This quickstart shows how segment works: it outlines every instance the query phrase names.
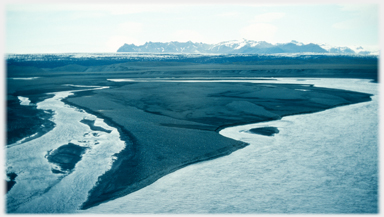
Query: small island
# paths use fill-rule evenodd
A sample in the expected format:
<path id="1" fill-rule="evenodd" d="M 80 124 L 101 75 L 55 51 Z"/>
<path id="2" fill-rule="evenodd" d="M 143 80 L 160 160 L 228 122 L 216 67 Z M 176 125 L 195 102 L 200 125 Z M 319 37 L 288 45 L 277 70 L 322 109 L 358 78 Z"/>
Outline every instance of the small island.
<path id="1" fill-rule="evenodd" d="M 77 162 L 81 160 L 82 156 L 85 152 L 86 147 L 82 147 L 72 143 L 69 143 L 69 144 L 61 146 L 57 149 L 49 153 L 47 157 L 48 161 L 52 163 L 56 164 L 62 169 L 60 170 L 53 169 L 52 172 L 55 173 L 66 173 L 63 171 L 69 171 L 73 169 L 77 163 Z"/>
<path id="2" fill-rule="evenodd" d="M 249 130 L 249 132 L 256 134 L 267 136 L 273 136 L 274 134 L 279 133 L 279 130 L 275 127 L 262 127 L 260 128 L 254 128 Z"/>

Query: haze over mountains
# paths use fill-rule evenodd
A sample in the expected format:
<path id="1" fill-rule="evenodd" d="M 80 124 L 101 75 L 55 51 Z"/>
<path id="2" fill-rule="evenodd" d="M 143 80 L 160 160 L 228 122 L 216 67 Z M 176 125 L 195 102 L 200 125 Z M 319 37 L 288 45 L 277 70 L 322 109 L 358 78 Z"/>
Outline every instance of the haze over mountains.
<path id="1" fill-rule="evenodd" d="M 367 51 L 362 47 L 343 47 L 331 46 L 327 44 L 316 44 L 312 43 L 306 44 L 294 40 L 288 43 L 281 43 L 273 44 L 263 41 L 256 41 L 243 39 L 241 40 L 236 40 L 221 42 L 216 44 L 196 43 L 190 41 L 186 42 L 179 42 L 175 41 L 169 42 L 147 42 L 143 45 L 125 44 L 118 49 L 117 52 L 138 52 L 161 53 L 208 53 L 231 54 L 266 54 L 289 53 L 324 53 L 347 54 L 360 54 L 364 55 L 371 54 L 376 54 L 376 52 Z"/>

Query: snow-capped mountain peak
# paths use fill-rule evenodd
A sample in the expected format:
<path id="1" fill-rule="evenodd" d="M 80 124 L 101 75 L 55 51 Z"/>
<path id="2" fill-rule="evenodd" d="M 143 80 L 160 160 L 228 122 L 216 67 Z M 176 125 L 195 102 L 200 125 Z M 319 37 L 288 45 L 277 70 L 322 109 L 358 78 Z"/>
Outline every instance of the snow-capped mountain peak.
<path id="1" fill-rule="evenodd" d="M 244 54 L 266 54 L 289 53 L 326 53 L 349 54 L 371 54 L 371 51 L 366 50 L 360 46 L 350 47 L 332 46 L 328 44 L 316 44 L 312 43 L 306 44 L 293 40 L 287 43 L 281 43 L 273 44 L 263 41 L 248 40 L 244 38 L 240 40 L 234 40 L 224 41 L 216 44 L 196 43 L 190 41 L 186 42 L 181 42 L 173 41 L 164 43 L 162 42 L 146 42 L 144 45 L 136 46 L 132 44 L 125 44 L 119 48 L 117 52 L 138 52 L 161 53 L 208 53 L 231 54 L 241 53 Z"/>
<path id="2" fill-rule="evenodd" d="M 291 40 L 293 41 L 289 42 L 298 46 L 300 46 L 305 45 L 301 42 L 299 42 L 295 40 Z"/>

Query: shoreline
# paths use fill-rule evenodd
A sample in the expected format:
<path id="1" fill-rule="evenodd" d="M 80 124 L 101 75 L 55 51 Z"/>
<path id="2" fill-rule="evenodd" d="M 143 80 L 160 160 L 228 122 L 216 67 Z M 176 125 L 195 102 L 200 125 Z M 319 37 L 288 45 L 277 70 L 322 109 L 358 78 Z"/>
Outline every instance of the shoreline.
<path id="1" fill-rule="evenodd" d="M 187 162 L 184 162 L 171 168 L 166 169 L 153 174 L 135 183 L 131 186 L 121 191 L 112 197 L 105 200 L 96 201 L 91 203 L 84 202 L 81 206 L 81 211 L 115 199 L 128 194 L 132 193 L 145 187 L 155 182 L 159 179 L 166 175 L 189 165 L 200 162 L 205 161 L 211 160 L 216 158 L 228 155 L 232 153 L 237 150 L 241 149 L 249 145 L 248 143 L 240 142 L 239 141 L 238 145 L 226 148 L 217 152 L 208 153 L 198 158 L 193 159 Z M 135 148 L 138 144 L 138 142 L 134 135 L 123 127 L 116 123 L 110 118 L 103 115 L 88 108 L 76 105 L 67 100 L 71 97 L 76 97 L 76 94 L 61 100 L 66 104 L 80 109 L 81 109 L 104 120 L 105 123 L 112 127 L 116 128 L 121 136 L 121 140 L 126 141 L 132 142 L 132 147 L 126 146 L 126 148 L 117 154 L 117 161 L 129 160 L 130 159 L 135 158 Z M 104 174 L 103 176 L 116 170 L 119 168 L 120 164 L 116 164 L 118 165 L 113 165 L 111 169 Z M 125 155 L 123 154 L 128 153 L 128 156 L 118 156 L 121 155 Z M 129 154 L 130 151 L 133 151 L 133 156 Z M 94 189 L 92 189 L 89 194 L 93 193 Z M 105 180 L 109 177 L 104 177 Z"/>
<path id="2" fill-rule="evenodd" d="M 347 104 L 348 103 L 340 105 L 339 105 L 327 108 L 319 111 L 303 112 L 293 113 L 288 115 L 284 115 L 277 119 L 263 120 L 264 121 L 255 122 L 249 123 L 251 122 L 241 122 L 233 124 L 224 125 L 217 128 L 214 131 L 218 133 L 222 130 L 227 128 L 232 127 L 251 124 L 263 123 L 273 121 L 280 120 L 284 117 L 299 115 L 310 114 L 318 112 L 320 112 L 331 109 L 344 106 L 348 106 L 357 103 Z M 369 101 L 357 102 L 358 103 L 362 103 L 371 101 L 370 99 Z"/>
<path id="3" fill-rule="evenodd" d="M 214 159 L 220 157 L 228 155 L 237 150 L 245 147 L 250 144 L 241 142 L 238 146 L 230 147 L 226 149 L 216 153 L 208 153 L 200 158 L 193 159 L 189 162 L 185 162 L 172 168 L 169 168 L 151 175 L 150 177 L 147 177 L 136 183 L 134 183 L 132 187 L 125 190 L 120 191 L 117 195 L 106 200 L 98 201 L 91 203 L 84 203 L 81 207 L 81 211 L 98 205 L 106 202 L 134 192 L 153 183 L 164 176 L 177 170 L 192 164 L 200 162 Z M 122 161 L 126 159 L 134 158 L 135 156 L 130 155 L 126 156 L 119 156 L 131 151 L 135 152 L 135 146 L 138 145 L 138 142 L 134 135 L 127 130 L 123 127 L 116 123 L 110 118 L 103 115 L 88 108 L 76 105 L 68 101 L 69 96 L 61 101 L 66 104 L 83 110 L 90 114 L 97 116 L 99 118 L 103 119 L 104 122 L 110 126 L 116 128 L 121 136 L 121 140 L 126 141 L 132 142 L 132 147 L 126 146 L 126 148 L 117 154 L 117 161 Z M 105 173 L 106 174 L 119 168 L 119 164 L 113 166 L 110 170 Z M 91 194 L 93 190 L 91 190 L 90 193 Z M 107 177 L 104 178 L 107 179 Z"/>

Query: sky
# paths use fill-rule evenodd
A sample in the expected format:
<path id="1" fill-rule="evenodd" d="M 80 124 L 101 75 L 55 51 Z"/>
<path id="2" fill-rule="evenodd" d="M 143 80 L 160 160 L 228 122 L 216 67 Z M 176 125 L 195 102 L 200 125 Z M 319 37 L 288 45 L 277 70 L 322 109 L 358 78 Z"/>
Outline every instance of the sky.
<path id="1" fill-rule="evenodd" d="M 275 43 L 284 43 L 294 40 L 305 43 L 324 43 L 334 46 L 361 46 L 369 50 L 379 50 L 379 5 L 374 3 L 367 4 L 357 3 L 326 4 L 316 3 L 307 4 L 297 3 L 253 4 L 249 2 L 239 4 L 233 1 L 229 3 L 199 4 L 186 3 L 182 4 L 163 3 L 159 4 L 152 3 L 140 4 L 133 2 L 126 4 L 119 3 L 109 4 L 93 4 L 89 3 L 75 4 L 56 3 L 52 4 L 42 3 L 9 3 L 5 5 L 5 53 L 61 53 L 84 52 L 114 52 L 125 43 L 130 44 L 140 45 L 150 41 L 154 42 L 187 41 L 209 43 L 216 43 L 224 41 L 245 39 Z"/>

